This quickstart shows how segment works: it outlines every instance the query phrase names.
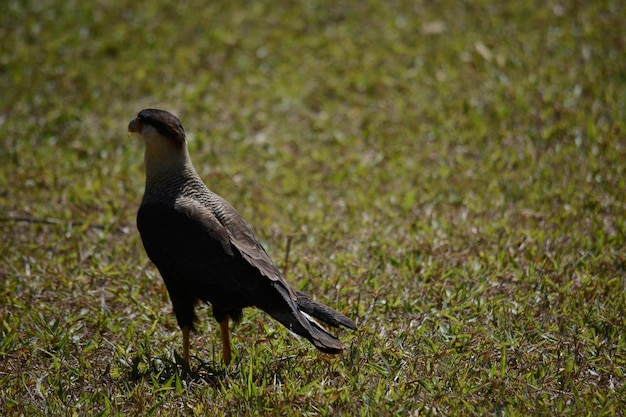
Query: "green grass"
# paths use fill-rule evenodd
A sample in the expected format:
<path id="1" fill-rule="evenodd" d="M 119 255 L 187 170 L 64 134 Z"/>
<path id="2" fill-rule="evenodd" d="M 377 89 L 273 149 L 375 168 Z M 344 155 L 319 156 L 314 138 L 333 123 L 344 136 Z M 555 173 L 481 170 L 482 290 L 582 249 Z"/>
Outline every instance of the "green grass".
<path id="1" fill-rule="evenodd" d="M 87 2 L 7 2 L 0 16 L 0 235 L 0 415 L 221 415 L 615 415 L 626 409 L 626 251 L 626 36 L 623 1 L 570 2 L 422 1 L 360 2 L 169 2 L 125 2 L 113 0 L 94 5 Z M 321 354 L 257 310 L 249 309 L 233 334 L 234 364 L 226 370 L 221 363 L 219 332 L 208 307 L 201 308 L 199 332 L 193 336 L 190 369 L 180 364 L 181 339 L 162 280 L 144 253 L 133 222 L 143 190 L 143 143 L 125 133 L 129 120 L 144 107 L 160 107 L 178 114 L 189 134 L 192 159 L 206 183 L 240 210 L 293 285 L 358 320 L 359 331 L 339 333 L 350 348 L 340 357 Z"/>

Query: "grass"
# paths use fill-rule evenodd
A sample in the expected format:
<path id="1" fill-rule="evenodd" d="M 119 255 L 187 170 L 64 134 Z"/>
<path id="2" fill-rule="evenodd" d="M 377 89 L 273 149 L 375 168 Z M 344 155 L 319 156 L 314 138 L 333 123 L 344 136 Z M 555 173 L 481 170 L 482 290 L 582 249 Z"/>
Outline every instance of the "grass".
<path id="1" fill-rule="evenodd" d="M 626 164 L 626 38 L 623 2 L 449 2 L 232 2 L 110 2 L 7 2 L 0 17 L 1 148 L 0 153 L 0 410 L 2 415 L 613 415 L 625 412 Z M 190 368 L 180 362 L 181 340 L 161 278 L 144 253 L 133 222 L 143 189 L 142 143 L 126 134 L 127 122 L 144 107 L 161 107 L 179 114 L 189 135 L 192 159 L 208 185 L 238 207 L 293 285 L 358 320 L 359 331 L 339 333 L 350 348 L 339 358 L 320 354 L 259 311 L 249 309 L 234 333 L 234 364 L 227 370 L 222 366 L 218 330 L 204 306 L 198 333 L 193 336 Z"/>

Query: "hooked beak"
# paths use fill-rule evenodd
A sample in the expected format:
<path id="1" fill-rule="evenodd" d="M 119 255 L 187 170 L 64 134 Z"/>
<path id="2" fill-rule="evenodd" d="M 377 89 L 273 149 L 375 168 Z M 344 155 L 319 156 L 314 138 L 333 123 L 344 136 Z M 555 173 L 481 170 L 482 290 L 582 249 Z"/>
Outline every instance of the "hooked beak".
<path id="1" fill-rule="evenodd" d="M 143 127 L 143 123 L 139 118 L 138 116 L 133 119 L 130 122 L 128 126 L 128 132 L 130 136 L 130 133 L 141 133 Z"/>

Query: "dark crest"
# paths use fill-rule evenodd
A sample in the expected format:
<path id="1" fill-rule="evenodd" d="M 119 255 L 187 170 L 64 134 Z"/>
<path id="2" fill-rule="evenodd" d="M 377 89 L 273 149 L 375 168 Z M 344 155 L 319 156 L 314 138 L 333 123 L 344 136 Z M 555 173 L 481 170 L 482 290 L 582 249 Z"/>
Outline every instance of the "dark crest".
<path id="1" fill-rule="evenodd" d="M 185 139 L 185 131 L 179 119 L 175 116 L 167 111 L 156 109 L 144 109 L 138 113 L 137 118 L 144 124 L 154 127 L 160 134 L 173 140 L 176 144 L 181 146 L 184 145 Z"/>

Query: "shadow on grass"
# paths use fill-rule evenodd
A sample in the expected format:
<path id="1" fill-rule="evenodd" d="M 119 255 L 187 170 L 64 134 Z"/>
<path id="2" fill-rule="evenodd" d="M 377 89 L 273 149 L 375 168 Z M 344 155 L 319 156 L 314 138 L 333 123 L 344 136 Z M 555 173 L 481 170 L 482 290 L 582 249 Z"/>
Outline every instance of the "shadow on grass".
<path id="1" fill-rule="evenodd" d="M 168 385 L 175 381 L 179 381 L 188 383 L 202 383 L 214 386 L 218 386 L 226 374 L 225 369 L 217 366 L 215 362 L 202 362 L 196 366 L 192 367 L 178 354 L 174 352 L 174 360 L 166 357 L 152 357 L 144 355 L 136 355 L 124 373 L 126 380 L 134 383 L 147 380 L 163 385 Z"/>

